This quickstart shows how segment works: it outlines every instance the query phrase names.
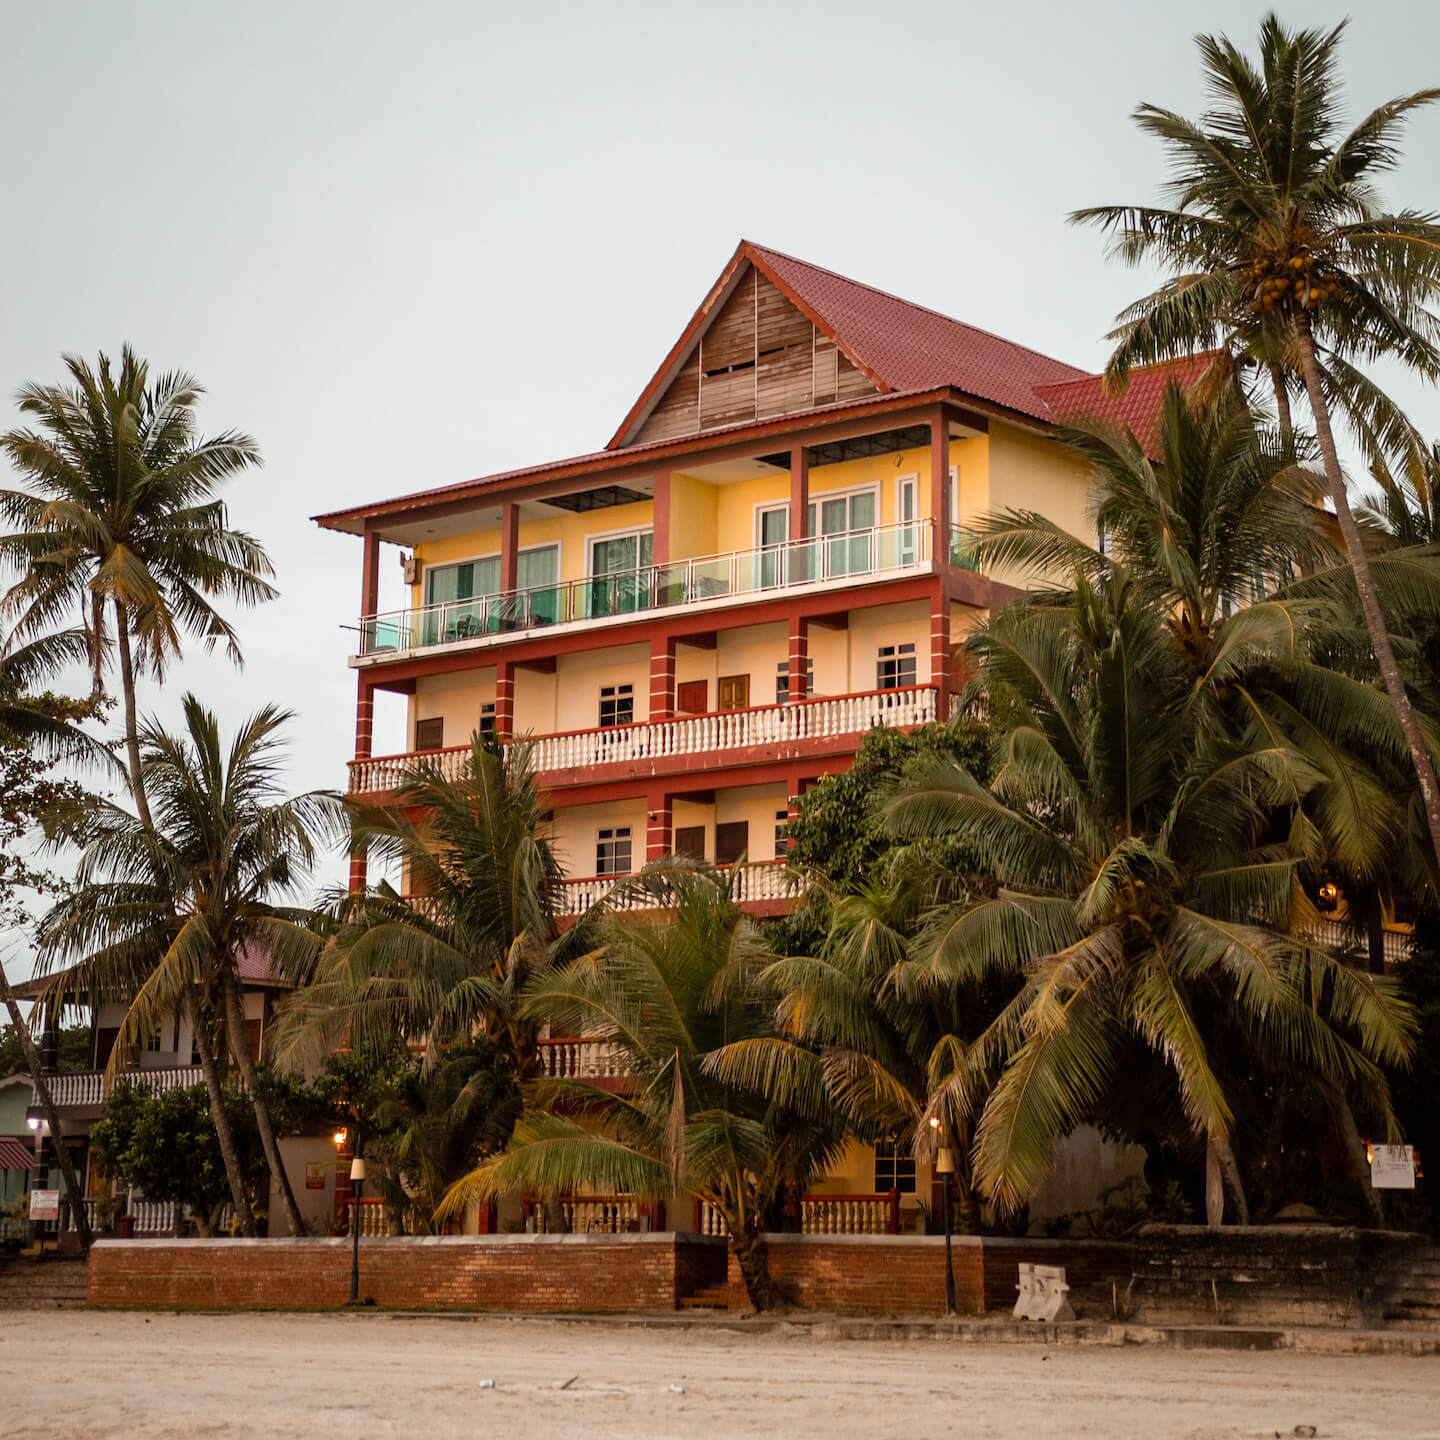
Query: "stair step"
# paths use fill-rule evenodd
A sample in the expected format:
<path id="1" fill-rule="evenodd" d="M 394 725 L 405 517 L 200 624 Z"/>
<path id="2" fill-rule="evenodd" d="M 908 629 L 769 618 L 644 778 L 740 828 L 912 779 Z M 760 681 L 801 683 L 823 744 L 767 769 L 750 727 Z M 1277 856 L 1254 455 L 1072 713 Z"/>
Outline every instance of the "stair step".
<path id="1" fill-rule="evenodd" d="M 702 1308 L 729 1309 L 729 1288 L 728 1283 L 719 1283 L 700 1289 L 678 1299 L 678 1307 L 692 1309 Z"/>

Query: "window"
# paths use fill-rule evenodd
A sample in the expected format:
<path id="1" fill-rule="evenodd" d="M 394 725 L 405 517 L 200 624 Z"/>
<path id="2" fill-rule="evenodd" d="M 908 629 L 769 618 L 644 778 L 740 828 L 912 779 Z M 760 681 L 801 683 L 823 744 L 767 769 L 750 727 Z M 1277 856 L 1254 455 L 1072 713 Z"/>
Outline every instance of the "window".
<path id="1" fill-rule="evenodd" d="M 789 842 L 784 833 L 784 828 L 789 819 L 788 810 L 778 810 L 775 814 L 774 856 L 777 860 L 783 858 L 788 852 Z"/>
<path id="2" fill-rule="evenodd" d="M 909 643 L 879 647 L 877 653 L 877 673 L 876 688 L 881 690 L 911 687 L 917 684 L 915 644 Z"/>
<path id="3" fill-rule="evenodd" d="M 744 821 L 716 823 L 715 832 L 715 864 L 722 866 L 731 865 L 737 862 L 748 850 L 748 822 Z"/>
<path id="4" fill-rule="evenodd" d="M 517 590 L 523 594 L 523 602 L 517 602 L 519 622 L 534 625 L 552 624 L 566 617 L 561 613 L 561 594 L 559 586 L 559 568 L 560 552 L 558 544 L 521 550 L 517 556 Z"/>
<path id="5" fill-rule="evenodd" d="M 918 558 L 919 532 L 916 524 L 917 514 L 917 476 L 907 475 L 896 479 L 896 525 L 903 527 L 897 531 L 896 564 L 904 566 L 915 564 Z"/>
<path id="6" fill-rule="evenodd" d="M 777 704 L 784 703 L 789 699 L 789 661 L 782 661 L 777 664 L 775 700 Z M 814 662 L 813 657 L 806 656 L 806 696 L 814 693 Z"/>
<path id="7" fill-rule="evenodd" d="M 916 1189 L 916 1166 L 913 1154 L 900 1151 L 893 1139 L 876 1143 L 874 1149 L 875 1179 L 874 1188 L 876 1193 L 888 1193 L 892 1188 L 903 1194 L 914 1194 Z"/>
<path id="8" fill-rule="evenodd" d="M 634 717 L 633 685 L 626 684 L 600 687 L 599 726 L 605 728 L 632 724 Z"/>
<path id="9" fill-rule="evenodd" d="M 846 495 L 823 498 L 809 506 L 808 535 L 824 542 L 822 552 L 823 573 L 831 576 L 859 573 L 869 570 L 873 564 L 871 549 L 873 537 L 870 533 L 876 524 L 876 495 L 873 488 Z"/>
<path id="10" fill-rule="evenodd" d="M 769 588 L 787 583 L 786 546 L 789 535 L 789 504 L 761 509 L 756 516 L 757 546 L 761 551 L 759 581 L 760 588 Z"/>
<path id="11" fill-rule="evenodd" d="M 596 875 L 601 876 L 627 875 L 631 873 L 631 827 L 612 827 L 598 830 L 596 850 Z"/>
<path id="12" fill-rule="evenodd" d="M 425 568 L 425 606 L 443 608 L 426 615 L 424 643 L 431 644 L 467 638 L 497 630 L 501 611 L 491 600 L 501 592 L 501 557 L 495 554 L 456 564 Z M 517 590 L 529 593 L 520 618 L 523 623 L 553 623 L 558 617 L 559 546 L 555 544 L 521 549 L 516 556 Z"/>
<path id="13" fill-rule="evenodd" d="M 750 676 L 746 674 L 719 677 L 717 687 L 718 695 L 717 706 L 720 711 L 746 709 L 749 705 L 749 688 Z"/>
<path id="14" fill-rule="evenodd" d="M 483 702 L 480 707 L 477 731 L 483 736 L 494 735 L 496 728 L 496 706 L 494 702 Z"/>
<path id="15" fill-rule="evenodd" d="M 415 727 L 415 750 L 420 751 L 438 751 L 443 745 L 443 717 L 417 720 Z"/>
<path id="16" fill-rule="evenodd" d="M 677 685 L 675 706 L 677 713 L 688 714 L 704 714 L 708 708 L 708 682 L 704 680 L 683 682 Z"/>
<path id="17" fill-rule="evenodd" d="M 163 1047 L 163 1027 L 157 1027 L 156 1029 L 147 1040 L 146 1047 L 147 1052 L 154 1053 L 161 1052 Z"/>

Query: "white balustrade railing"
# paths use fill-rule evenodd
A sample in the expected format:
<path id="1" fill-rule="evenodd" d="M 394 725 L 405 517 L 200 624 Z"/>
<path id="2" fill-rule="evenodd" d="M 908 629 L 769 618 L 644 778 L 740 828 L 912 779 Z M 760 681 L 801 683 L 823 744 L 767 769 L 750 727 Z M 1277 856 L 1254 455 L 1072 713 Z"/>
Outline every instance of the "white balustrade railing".
<path id="1" fill-rule="evenodd" d="M 540 1056 L 546 1074 L 556 1078 L 588 1080 L 602 1078 L 617 1078 L 629 1074 L 621 1048 L 613 1042 L 582 1038 L 549 1038 L 540 1042 Z"/>
<path id="2" fill-rule="evenodd" d="M 386 1207 L 381 1197 L 362 1197 L 359 1203 L 360 1217 L 360 1238 L 382 1238 L 388 1235 L 389 1229 Z M 348 1203 L 346 1213 L 347 1227 L 353 1227 L 356 1208 L 356 1204 L 353 1200 Z"/>
<path id="3" fill-rule="evenodd" d="M 648 1223 L 648 1216 L 641 1218 L 639 1198 L 628 1195 L 563 1197 L 558 1203 L 563 1211 L 567 1230 L 571 1233 L 620 1234 L 641 1231 Z M 527 1205 L 527 1228 L 537 1233 L 547 1233 L 548 1217 L 545 1202 L 531 1200 Z"/>
<path id="4" fill-rule="evenodd" d="M 174 1202 L 149 1200 L 138 1198 L 130 1202 L 126 1212 L 133 1222 L 135 1235 L 161 1235 L 173 1233 L 176 1225 L 176 1206 Z"/>
<path id="5" fill-rule="evenodd" d="M 792 898 L 796 880 L 789 874 L 783 861 L 755 861 L 739 867 L 733 882 L 732 894 L 738 903 Z M 578 915 L 610 896 L 615 887 L 631 876 L 604 876 L 565 880 L 561 909 L 563 915 Z M 660 907 L 654 897 L 643 891 L 638 891 L 612 900 L 611 905 L 620 910 L 641 910 Z"/>
<path id="6" fill-rule="evenodd" d="M 398 654 L 431 647 L 473 641 L 579 621 L 612 621 L 627 615 L 722 599 L 752 600 L 804 586 L 852 584 L 875 576 L 929 568 L 931 551 L 931 522 L 922 520 L 739 550 L 514 591 L 362 617 L 359 628 L 361 655 Z"/>
<path id="7" fill-rule="evenodd" d="M 804 1234 L 843 1234 L 884 1235 L 898 1233 L 898 1193 L 865 1195 L 805 1195 L 801 1202 L 801 1229 Z M 695 1221 L 697 1232 L 703 1235 L 728 1236 L 728 1227 L 718 1209 L 702 1200 L 696 1207 Z"/>
<path id="8" fill-rule="evenodd" d="M 102 1070 L 46 1074 L 46 1083 L 57 1108 L 103 1106 L 111 1088 Z M 203 1069 L 199 1065 L 159 1069 L 136 1069 L 126 1071 L 116 1078 L 139 1085 L 156 1094 L 203 1083 Z M 32 1087 L 32 1105 L 39 1104 Z"/>
<path id="9" fill-rule="evenodd" d="M 1315 920 L 1310 929 L 1311 938 L 1318 944 L 1331 949 L 1350 949 L 1365 953 L 1368 949 L 1368 942 L 1364 931 L 1336 920 L 1322 917 Z M 1386 926 L 1383 931 L 1382 949 L 1384 964 L 1388 969 L 1404 962 L 1408 956 L 1412 938 L 1409 932 Z"/>
<path id="10" fill-rule="evenodd" d="M 546 736 L 531 741 L 531 765 L 540 773 L 706 754 L 863 733 L 878 727 L 909 728 L 936 720 L 936 689 L 932 686 L 915 686 L 648 722 Z M 421 765 L 435 766 L 446 779 L 459 779 L 469 767 L 471 749 L 468 745 L 432 752 L 417 752 L 351 761 L 349 792 L 365 794 L 393 790 Z"/>

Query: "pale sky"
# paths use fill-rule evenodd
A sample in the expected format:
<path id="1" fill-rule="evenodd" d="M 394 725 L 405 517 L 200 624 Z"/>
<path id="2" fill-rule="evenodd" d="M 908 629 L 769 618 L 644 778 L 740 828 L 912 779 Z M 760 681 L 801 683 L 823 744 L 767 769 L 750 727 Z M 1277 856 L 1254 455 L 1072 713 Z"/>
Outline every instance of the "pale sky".
<path id="1" fill-rule="evenodd" d="M 62 352 L 116 354 L 127 339 L 159 369 L 188 368 L 209 389 L 199 414 L 206 434 L 236 426 L 256 436 L 267 463 L 228 492 L 233 520 L 264 540 L 278 568 L 279 601 L 237 617 L 248 661 L 243 673 L 197 653 L 142 705 L 169 720 L 189 687 L 232 722 L 272 698 L 294 706 L 292 787 L 342 786 L 353 745 L 354 679 L 346 665 L 358 603 L 360 542 L 312 527 L 313 513 L 588 451 L 605 443 L 743 236 L 791 253 L 1085 367 L 1101 367 L 1110 320 L 1144 280 L 1104 260 L 1101 238 L 1063 222 L 1081 204 L 1153 200 L 1163 176 L 1161 153 L 1127 118 L 1142 98 L 1195 115 L 1204 105 L 1191 33 L 1221 29 L 1251 46 L 1263 6 L 1227 0 L 963 3 L 549 4 L 181 4 L 0 0 L 0 194 L 7 196 L 0 289 L 0 428 L 17 421 L 10 394 L 24 380 L 59 380 Z M 1426 0 L 1373 0 L 1356 11 L 1344 58 L 1356 109 L 1440 81 L 1440 8 Z M 1440 107 L 1412 125 L 1406 166 L 1388 186 L 1394 203 L 1440 210 Z M 1333 24 L 1345 9 L 1308 0 L 1281 8 L 1290 24 Z M 1435 393 L 1396 386 L 1425 430 L 1440 435 Z M 376 753 L 404 746 L 397 701 L 381 711 Z M 396 552 L 385 549 L 383 602 L 401 603 Z"/>

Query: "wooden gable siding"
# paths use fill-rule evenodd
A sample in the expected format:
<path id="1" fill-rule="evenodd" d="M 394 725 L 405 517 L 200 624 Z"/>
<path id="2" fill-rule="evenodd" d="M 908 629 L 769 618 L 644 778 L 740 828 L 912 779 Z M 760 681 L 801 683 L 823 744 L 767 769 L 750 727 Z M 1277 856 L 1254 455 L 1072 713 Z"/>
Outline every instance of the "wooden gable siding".
<path id="1" fill-rule="evenodd" d="M 765 277 L 750 266 L 745 270 L 726 302 L 637 435 L 636 442 L 663 440 L 731 424 L 806 410 L 817 406 L 874 393 L 876 386 Z"/>

